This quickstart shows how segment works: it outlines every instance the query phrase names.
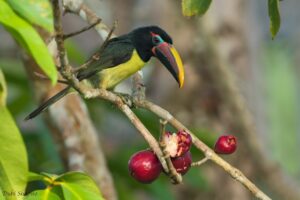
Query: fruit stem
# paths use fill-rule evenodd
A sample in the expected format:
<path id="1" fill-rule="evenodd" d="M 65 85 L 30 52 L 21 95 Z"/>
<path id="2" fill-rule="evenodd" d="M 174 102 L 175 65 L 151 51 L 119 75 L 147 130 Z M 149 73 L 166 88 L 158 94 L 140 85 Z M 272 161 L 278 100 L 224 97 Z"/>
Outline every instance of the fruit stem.
<path id="1" fill-rule="evenodd" d="M 165 132 L 165 129 L 166 125 L 168 122 L 169 121 L 165 120 L 160 119 L 160 132 L 159 143 L 163 143 L 163 136 Z"/>
<path id="2" fill-rule="evenodd" d="M 163 155 L 163 159 L 165 160 L 167 165 L 168 171 L 165 171 L 165 172 L 171 179 L 173 184 L 178 184 L 182 182 L 182 176 L 176 171 L 175 167 L 174 167 L 169 154 L 168 151 L 165 150 L 166 146 L 165 142 L 163 140 L 163 136 L 165 132 L 165 129 L 166 125 L 168 122 L 169 121 L 160 119 L 160 130 L 159 145 L 162 150 Z"/>
<path id="3" fill-rule="evenodd" d="M 205 157 L 199 161 L 195 162 L 194 161 L 191 165 L 192 167 L 199 166 L 203 164 L 210 159 L 207 157 Z"/>

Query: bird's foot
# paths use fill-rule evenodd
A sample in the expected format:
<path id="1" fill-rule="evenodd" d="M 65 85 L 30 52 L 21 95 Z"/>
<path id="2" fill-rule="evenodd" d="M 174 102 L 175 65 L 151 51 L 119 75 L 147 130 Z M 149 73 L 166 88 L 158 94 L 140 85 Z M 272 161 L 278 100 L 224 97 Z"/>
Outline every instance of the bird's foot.
<path id="1" fill-rule="evenodd" d="M 131 108 L 134 108 L 135 107 L 132 100 L 132 96 L 128 94 L 125 93 L 115 92 L 116 95 L 121 98 L 122 101 Z"/>

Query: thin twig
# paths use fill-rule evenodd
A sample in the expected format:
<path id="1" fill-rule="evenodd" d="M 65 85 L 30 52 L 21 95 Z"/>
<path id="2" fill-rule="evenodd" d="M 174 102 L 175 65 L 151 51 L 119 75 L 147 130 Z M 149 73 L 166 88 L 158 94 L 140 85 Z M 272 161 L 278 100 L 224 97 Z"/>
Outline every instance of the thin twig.
<path id="1" fill-rule="evenodd" d="M 173 165 L 173 164 L 168 151 L 166 151 L 166 145 L 163 139 L 163 136 L 165 132 L 165 127 L 168 122 L 165 120 L 160 120 L 160 135 L 159 142 L 160 148 L 161 148 L 163 153 L 163 157 L 165 160 L 167 164 L 167 166 L 169 170 L 170 171 L 166 172 L 167 174 L 171 179 L 173 184 L 178 184 L 182 182 L 182 176 L 178 173 Z"/>
<path id="2" fill-rule="evenodd" d="M 60 61 L 62 70 L 66 72 L 65 68 L 68 64 L 67 60 L 66 59 L 66 52 L 64 47 L 63 32 L 61 21 L 61 15 L 59 3 L 59 0 L 53 0 L 52 3 L 54 18 L 54 19 L 55 39 L 57 44 L 57 47 L 59 51 L 59 56 L 58 54 Z"/>
<path id="3" fill-rule="evenodd" d="M 60 72 L 63 77 L 64 78 L 68 81 L 69 85 L 73 86 L 73 88 L 80 92 L 79 88 L 78 90 L 79 85 L 79 81 L 78 80 L 72 72 L 72 68 L 69 63 L 64 45 L 64 41 L 63 36 L 64 35 L 62 25 L 61 14 L 61 10 L 59 4 L 59 0 L 53 0 L 52 3 L 53 12 L 54 16 L 54 22 L 55 36 L 55 40 L 57 44 L 58 54 L 60 62 Z M 79 86 L 82 87 L 84 86 Z"/>
<path id="4" fill-rule="evenodd" d="M 163 157 L 163 154 L 160 148 L 158 143 L 151 133 L 149 131 L 139 119 L 133 112 L 128 105 L 125 104 L 120 97 L 120 95 L 103 89 L 98 89 L 79 87 L 80 88 L 76 88 L 84 95 L 84 98 L 89 99 L 94 98 L 98 98 L 106 100 L 116 105 L 127 117 L 130 121 L 144 138 L 157 156 L 160 161 L 165 172 L 167 173 L 169 172 L 169 168 L 167 166 L 166 162 Z"/>
<path id="5" fill-rule="evenodd" d="M 88 26 L 85 27 L 80 30 L 67 34 L 65 34 L 63 35 L 63 39 L 65 40 L 69 38 L 77 35 L 89 30 L 98 24 L 102 22 L 100 21 L 102 21 L 99 17 L 96 21 Z"/>
<path id="6" fill-rule="evenodd" d="M 133 79 L 132 95 L 135 101 L 137 101 L 144 100 L 146 97 L 146 93 L 145 95 L 146 89 L 146 88 L 143 82 L 143 73 L 141 70 L 137 72 L 133 75 L 132 81 Z"/>
<path id="7" fill-rule="evenodd" d="M 61 68 L 61 73 L 63 77 L 70 81 L 70 85 L 75 89 L 81 94 L 82 94 L 87 98 L 95 97 L 100 97 L 113 103 L 128 117 L 131 122 L 139 131 L 148 143 L 160 160 L 164 170 L 168 172 L 168 169 L 165 161 L 162 157 L 162 152 L 156 140 L 148 130 L 126 104 L 124 104 L 121 98 L 117 95 L 105 90 L 101 89 L 94 89 L 80 83 L 69 68 L 70 67 L 66 58 L 65 57 L 66 53 L 65 52 L 62 36 L 63 36 L 62 31 L 61 22 L 60 9 L 58 4 L 58 0 L 53 0 L 53 5 L 55 20 L 55 31 L 57 32 L 56 36 L 57 46 L 60 58 Z"/>
<path id="8" fill-rule="evenodd" d="M 168 170 L 169 168 L 169 173 L 166 174 L 171 178 L 173 184 L 178 184 L 182 183 L 182 176 L 178 173 L 177 172 L 173 165 L 172 161 L 170 157 L 171 156 L 169 156 L 165 157 L 165 159 L 167 164 Z M 165 154 L 164 150 L 163 153 L 164 154 Z"/>
<path id="9" fill-rule="evenodd" d="M 103 195 L 107 200 L 116 200 L 117 198 L 116 192 L 113 183 L 112 178 L 106 165 L 104 156 L 100 145 L 96 142 L 92 142 L 81 137 L 77 138 L 82 142 L 83 147 L 88 144 L 89 146 L 84 149 L 86 151 L 81 155 L 84 155 L 84 166 L 82 160 L 78 163 L 77 161 L 76 164 L 82 165 L 83 168 L 79 169 L 86 171 L 95 178 L 95 180 L 99 185 Z M 82 86 L 78 86 L 78 82 L 79 82 L 72 72 L 68 60 L 64 46 L 63 33 L 61 22 L 61 14 L 59 4 L 59 0 L 52 0 L 54 17 L 55 39 L 57 46 L 58 59 L 56 59 L 60 64 L 60 71 L 62 75 L 75 89 Z M 97 141 L 97 135 L 94 130 L 93 126 L 88 125 L 89 121 L 88 117 L 83 120 L 80 120 L 79 125 L 76 121 L 79 113 L 75 113 L 77 114 L 72 116 L 76 118 L 74 120 L 71 116 L 71 125 L 73 120 L 76 124 L 76 128 L 79 129 L 85 125 L 87 126 L 85 129 L 89 136 L 93 141 Z M 73 153 L 69 159 L 69 165 L 72 166 L 74 165 L 74 155 L 77 155 Z M 66 140 L 65 141 L 65 147 L 69 150 L 70 146 L 70 140 Z M 75 5 L 81 3 L 78 1 L 72 1 L 71 4 Z M 67 139 L 76 137 L 76 136 L 68 134 Z M 98 152 L 98 157 L 96 158 L 92 156 L 94 154 Z M 63 133 L 65 133 L 67 127 L 63 127 Z M 79 106 L 78 110 L 82 109 L 87 111 Z M 95 171 L 96 167 L 99 169 Z M 64 3 L 68 0 L 65 0 Z M 71 141 L 74 141 L 73 138 Z"/>
<path id="10" fill-rule="evenodd" d="M 159 141 L 162 145 L 163 141 L 163 136 L 165 132 L 165 129 L 166 125 L 168 122 L 169 121 L 160 119 L 160 132 Z"/>
<path id="11" fill-rule="evenodd" d="M 80 66 L 76 68 L 73 68 L 73 73 L 75 73 L 81 70 L 86 68 L 92 63 L 95 61 L 99 60 L 102 53 L 106 46 L 107 46 L 108 42 L 110 39 L 113 33 L 117 26 L 117 21 L 115 21 L 112 28 L 110 30 L 105 40 L 98 51 L 88 59 L 89 60 Z"/>
<path id="12" fill-rule="evenodd" d="M 210 159 L 207 157 L 205 157 L 199 161 L 195 162 L 192 163 L 191 166 L 199 166 L 203 164 Z"/>
<path id="13" fill-rule="evenodd" d="M 85 98 L 99 98 L 107 100 L 115 104 L 128 118 L 134 126 L 138 129 L 141 134 L 145 139 L 158 157 L 165 171 L 168 172 L 169 169 L 166 162 L 163 158 L 163 154 L 156 140 L 142 123 L 132 111 L 129 106 L 125 104 L 119 96 L 111 92 L 102 89 L 98 89 L 88 88 L 84 86 L 77 80 L 72 78 L 72 72 L 65 69 L 69 66 L 68 63 L 64 63 L 65 54 L 63 46 L 63 38 L 61 34 L 57 34 L 56 38 L 58 45 L 59 54 L 62 67 L 62 74 L 71 82 L 73 87 L 83 94 Z M 158 106 L 150 102 L 145 100 L 137 101 L 133 103 L 150 111 L 151 111 L 161 118 L 168 121 L 170 124 L 179 130 L 185 130 L 191 134 L 193 141 L 194 145 L 205 154 L 206 158 L 212 160 L 213 162 L 221 167 L 235 179 L 245 186 L 253 195 L 259 199 L 266 200 L 270 200 L 270 198 L 255 186 L 249 179 L 244 176 L 242 172 L 232 166 L 220 157 L 211 149 L 205 144 L 200 140 L 180 122 L 172 116 L 169 112 Z M 83 4 L 82 4 L 77 11 L 83 18 L 90 18 L 86 20 L 90 20 L 97 17 L 92 11 Z M 60 18 L 57 17 L 57 13 L 54 12 L 55 19 L 55 30 L 62 34 L 62 30 L 60 22 Z M 58 0 L 53 0 L 54 8 L 58 6 Z M 97 31 L 101 34 L 102 28 Z M 80 12 L 85 14 L 80 14 L 79 10 L 83 12 Z M 55 12 L 59 11 L 59 7 Z M 96 28 L 101 26 L 99 24 Z"/>
<path id="14" fill-rule="evenodd" d="M 50 78 L 45 76 L 46 75 L 41 74 L 37 72 L 34 72 L 34 75 L 39 78 L 43 80 L 51 81 L 50 80 Z M 60 83 L 68 85 L 70 83 L 68 81 L 59 79 L 58 78 L 57 82 Z"/>
<path id="15" fill-rule="evenodd" d="M 152 112 L 158 116 L 159 117 L 166 120 L 174 127 L 179 130 L 185 130 L 192 136 L 193 144 L 200 150 L 204 153 L 206 157 L 222 168 L 228 173 L 236 180 L 246 187 L 256 198 L 263 200 L 271 200 L 271 198 L 269 197 L 264 193 L 253 183 L 239 170 L 232 166 L 220 157 L 211 149 L 204 143 L 199 139 L 189 130 L 180 122 L 175 118 L 166 110 L 157 105 L 153 104 L 152 102 L 148 101 L 144 100 L 146 101 L 135 102 L 133 103 L 140 107 L 144 108 Z"/>
<path id="16" fill-rule="evenodd" d="M 65 0 L 63 1 L 63 5 L 64 7 L 66 12 L 70 12 L 71 13 L 76 14 L 79 16 L 88 23 L 91 24 L 100 18 L 97 16 L 93 10 L 92 10 L 81 1 L 69 0 Z M 99 23 L 101 24 L 98 24 L 94 27 L 95 29 L 99 34 L 102 38 L 102 39 L 106 38 L 109 32 L 109 28 L 103 23 Z M 115 37 L 115 35 L 113 35 L 110 37 Z"/>
<path id="17" fill-rule="evenodd" d="M 101 89 L 94 89 L 82 84 L 74 75 L 70 69 L 70 66 L 65 56 L 66 55 L 64 46 L 62 26 L 61 25 L 61 18 L 59 5 L 57 0 L 53 0 L 54 25 L 56 33 L 56 37 L 55 37 L 59 54 L 61 65 L 61 73 L 63 77 L 70 81 L 70 85 L 75 89 L 81 94 L 82 94 L 87 98 L 92 97 L 97 98 L 95 97 L 100 97 L 113 103 L 126 115 L 131 122 L 139 131 L 148 143 L 149 145 L 158 157 L 161 163 L 164 170 L 168 173 L 168 169 L 165 161 L 162 157 L 162 152 L 156 140 L 135 114 L 132 111 L 122 100 L 119 96 L 108 91 Z M 110 37 L 114 29 L 113 27 L 108 36 Z M 81 5 L 80 7 L 82 8 L 85 6 Z M 115 22 L 114 27 L 117 26 Z"/>

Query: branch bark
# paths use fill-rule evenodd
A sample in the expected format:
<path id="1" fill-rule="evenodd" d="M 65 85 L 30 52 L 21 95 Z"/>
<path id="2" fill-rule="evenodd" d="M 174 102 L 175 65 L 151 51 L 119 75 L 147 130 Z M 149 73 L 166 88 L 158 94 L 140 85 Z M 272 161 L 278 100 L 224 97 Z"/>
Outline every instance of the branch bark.
<path id="1" fill-rule="evenodd" d="M 255 197 L 259 199 L 270 200 L 270 198 L 265 194 L 254 184 L 239 170 L 235 168 L 228 163 L 220 157 L 211 149 L 204 143 L 200 140 L 189 130 L 179 121 L 175 118 L 166 110 L 165 110 L 159 106 L 152 103 L 152 102 L 148 101 L 144 100 L 146 101 L 135 102 L 135 104 L 141 107 L 151 111 L 161 118 L 165 119 L 166 120 L 173 126 L 178 130 L 184 130 L 188 132 L 192 137 L 193 141 L 193 143 L 198 149 L 204 153 L 206 158 L 212 161 L 219 166 L 225 171 L 230 174 L 233 178 L 245 186 Z"/>
<path id="2" fill-rule="evenodd" d="M 169 170 L 164 159 L 163 158 L 163 154 L 158 144 L 158 143 L 133 112 L 132 112 L 127 102 L 123 102 L 123 99 L 117 95 L 111 92 L 105 90 L 99 89 L 89 88 L 78 81 L 72 72 L 73 71 L 68 69 L 72 67 L 68 65 L 65 55 L 64 45 L 59 41 L 63 40 L 63 35 L 61 25 L 60 17 L 58 16 L 59 10 L 58 4 L 58 0 L 54 0 L 54 12 L 57 12 L 53 15 L 57 18 L 55 20 L 56 40 L 58 45 L 57 48 L 59 52 L 61 68 L 62 68 L 61 74 L 70 82 L 70 84 L 86 98 L 100 98 L 109 101 L 117 106 L 127 117 L 134 126 L 138 129 L 140 133 L 145 139 L 158 157 L 165 171 L 168 172 Z M 241 171 L 235 168 L 221 158 L 211 149 L 200 140 L 190 131 L 167 111 L 156 105 L 148 101 L 144 100 L 137 100 L 131 99 L 129 105 L 133 104 L 147 109 L 151 111 L 160 117 L 168 121 L 172 125 L 179 130 L 185 130 L 190 133 L 193 139 L 194 145 L 205 154 L 206 158 L 211 160 L 229 174 L 236 180 L 245 186 L 253 195 L 259 199 L 267 200 L 271 199 L 255 186 L 249 179 L 245 177 Z M 85 6 L 81 4 L 78 10 L 87 10 Z"/>
<path id="3" fill-rule="evenodd" d="M 251 43 L 253 40 L 253 32 L 247 20 L 247 10 L 248 2 L 240 0 L 235 0 L 230 2 L 219 2 L 210 8 L 210 12 L 202 20 L 199 28 L 201 33 L 206 40 L 206 57 L 211 58 L 206 67 L 207 73 L 211 78 L 208 84 L 214 86 L 222 100 L 222 107 L 230 116 L 226 115 L 226 120 L 224 124 L 231 129 L 233 129 L 243 143 L 242 144 L 247 150 L 243 152 L 243 156 L 246 156 L 253 161 L 250 163 L 256 163 L 255 169 L 253 169 L 252 176 L 261 179 L 261 175 L 271 191 L 282 199 L 299 199 L 300 195 L 297 184 L 290 178 L 283 171 L 278 165 L 270 159 L 261 143 L 261 135 L 257 133 L 257 125 L 263 122 L 261 113 L 256 114 L 255 119 L 248 108 L 251 103 L 255 105 L 257 112 L 261 108 L 253 97 L 261 95 L 258 91 L 260 86 L 257 79 L 261 72 L 257 72 L 253 77 L 253 71 L 255 71 L 255 58 L 251 58 Z M 256 92 L 248 102 L 242 94 L 253 94 L 239 83 L 245 83 L 252 86 L 251 88 L 259 88 Z M 234 72 L 239 76 L 234 76 Z M 225 116 L 218 116 L 221 118 Z"/>
<path id="4" fill-rule="evenodd" d="M 64 98 L 49 108 L 49 112 L 46 113 L 45 117 L 45 121 L 50 129 L 53 136 L 58 146 L 61 157 L 67 170 L 76 171 L 84 171 L 92 177 L 96 182 L 101 190 L 104 197 L 109 200 L 116 200 L 117 196 L 111 175 L 107 167 L 105 158 L 97 132 L 91 121 L 85 104 L 81 98 L 77 95 L 71 95 Z M 42 73 L 37 66 L 33 59 L 26 56 L 24 59 L 25 67 L 32 82 L 34 87 L 35 95 L 40 102 L 55 94 L 63 88 L 62 84 L 58 84 L 53 88 L 48 81 L 42 80 L 36 76 L 34 72 Z M 52 54 L 57 65 L 59 64 L 57 48 L 55 41 L 51 40 L 51 36 L 45 34 L 41 34 L 45 41 L 50 41 L 48 45 L 49 50 Z M 60 57 L 65 58 L 65 55 L 60 55 Z"/>

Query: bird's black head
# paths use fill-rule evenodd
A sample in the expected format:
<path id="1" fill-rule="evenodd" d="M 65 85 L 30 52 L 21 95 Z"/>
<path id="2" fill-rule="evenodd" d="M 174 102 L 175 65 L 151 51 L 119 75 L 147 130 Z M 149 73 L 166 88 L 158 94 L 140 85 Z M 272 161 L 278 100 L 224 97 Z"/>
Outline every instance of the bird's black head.
<path id="1" fill-rule="evenodd" d="M 157 26 L 147 26 L 145 27 L 138 28 L 132 31 L 129 35 L 134 46 L 142 60 L 146 62 L 153 56 L 157 57 L 171 73 L 178 83 L 181 88 L 184 81 L 184 71 L 181 59 L 176 49 L 172 46 L 173 42 L 172 39 L 164 30 Z"/>
<path id="2" fill-rule="evenodd" d="M 164 30 L 157 26 L 145 26 L 147 27 L 142 27 L 135 29 L 130 33 L 131 37 L 131 39 L 139 55 L 142 59 L 143 61 L 147 62 L 153 55 L 154 57 L 152 50 L 156 43 L 154 42 L 159 42 L 159 38 L 154 36 L 153 34 L 155 34 L 161 38 L 161 39 L 169 44 L 173 44 L 172 38 L 167 34 Z"/>

